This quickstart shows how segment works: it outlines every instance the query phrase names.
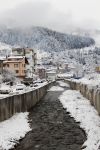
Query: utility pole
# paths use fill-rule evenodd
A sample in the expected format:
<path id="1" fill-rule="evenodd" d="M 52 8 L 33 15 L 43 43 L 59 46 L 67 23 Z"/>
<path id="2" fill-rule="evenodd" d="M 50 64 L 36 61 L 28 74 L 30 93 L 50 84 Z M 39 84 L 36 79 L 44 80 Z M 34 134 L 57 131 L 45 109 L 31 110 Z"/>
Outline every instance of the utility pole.
<path id="1" fill-rule="evenodd" d="M 0 60 L 0 74 L 4 73 L 3 72 L 3 60 Z"/>
<path id="2" fill-rule="evenodd" d="M 33 64 L 34 62 L 33 66 L 33 70 L 35 73 L 35 68 L 37 63 L 36 60 L 37 62 L 36 53 L 37 52 L 33 52 Z"/>

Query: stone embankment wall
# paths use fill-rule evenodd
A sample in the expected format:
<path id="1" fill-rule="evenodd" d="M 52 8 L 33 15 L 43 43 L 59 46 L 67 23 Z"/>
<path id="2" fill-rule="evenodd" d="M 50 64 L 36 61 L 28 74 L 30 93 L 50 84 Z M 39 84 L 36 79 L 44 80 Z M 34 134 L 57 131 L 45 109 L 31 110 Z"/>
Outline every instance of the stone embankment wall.
<path id="1" fill-rule="evenodd" d="M 79 90 L 81 94 L 85 97 L 90 100 L 91 104 L 95 107 L 99 114 L 100 116 L 100 88 L 96 87 L 93 87 L 85 84 L 74 82 L 76 81 L 65 80 L 65 82 L 66 82 L 70 85 L 71 89 L 75 90 Z"/>
<path id="2" fill-rule="evenodd" d="M 23 112 L 27 111 L 31 108 L 39 101 L 40 101 L 42 97 L 46 94 L 47 90 L 53 83 L 48 83 L 50 84 L 44 85 L 44 86 L 39 88 L 35 90 L 34 90 L 24 93 L 18 95 L 14 95 L 7 97 L 3 99 L 0 99 L 0 121 L 3 121 L 9 118 L 15 114 L 15 113 L 19 112 Z"/>

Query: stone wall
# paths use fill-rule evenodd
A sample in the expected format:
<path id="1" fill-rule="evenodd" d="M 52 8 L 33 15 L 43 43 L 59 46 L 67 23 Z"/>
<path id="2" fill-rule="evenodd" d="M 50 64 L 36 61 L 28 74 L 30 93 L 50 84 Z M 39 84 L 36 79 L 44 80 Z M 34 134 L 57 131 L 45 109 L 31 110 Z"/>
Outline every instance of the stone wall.
<path id="1" fill-rule="evenodd" d="M 35 90 L 27 92 L 22 94 L 10 96 L 3 99 L 0 99 L 0 121 L 6 120 L 7 119 L 14 115 L 15 113 L 19 112 L 23 112 L 27 111 L 32 107 L 38 102 L 40 101 L 42 97 L 46 94 L 47 90 L 53 83 L 49 83 L 49 84 Z"/>
<path id="2" fill-rule="evenodd" d="M 80 83 L 74 82 L 76 81 L 65 80 L 65 82 L 66 82 L 70 85 L 71 89 L 75 90 L 79 90 L 81 94 L 85 97 L 90 100 L 91 104 L 95 107 L 99 114 L 100 116 L 100 88 L 96 87 L 94 87 Z"/>

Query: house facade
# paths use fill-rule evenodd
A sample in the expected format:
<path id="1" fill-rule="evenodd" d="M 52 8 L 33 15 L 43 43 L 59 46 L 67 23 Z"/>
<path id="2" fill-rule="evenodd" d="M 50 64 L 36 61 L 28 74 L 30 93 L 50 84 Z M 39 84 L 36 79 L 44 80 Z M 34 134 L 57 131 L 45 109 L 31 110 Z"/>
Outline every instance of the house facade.
<path id="1" fill-rule="evenodd" d="M 6 69 L 13 71 L 14 71 L 14 72 L 16 75 L 16 77 L 23 78 L 25 78 L 26 74 L 26 64 L 28 64 L 28 62 L 25 56 L 12 56 L 8 57 L 4 62 L 3 60 L 3 68 Z"/>
<path id="2" fill-rule="evenodd" d="M 36 73 L 40 79 L 46 78 L 46 72 L 45 68 L 37 68 L 36 71 Z"/>
<path id="3" fill-rule="evenodd" d="M 21 56 L 25 56 L 27 59 L 29 63 L 30 64 L 26 65 L 26 74 L 28 77 L 32 77 L 32 76 L 35 71 L 35 67 L 37 63 L 37 56 L 35 50 L 30 48 L 14 48 L 13 50 L 12 48 L 12 53 L 15 57 L 16 55 Z"/>
<path id="4" fill-rule="evenodd" d="M 3 63 L 6 59 L 6 57 L 2 56 L 0 58 L 0 74 L 4 73 L 3 72 Z"/>

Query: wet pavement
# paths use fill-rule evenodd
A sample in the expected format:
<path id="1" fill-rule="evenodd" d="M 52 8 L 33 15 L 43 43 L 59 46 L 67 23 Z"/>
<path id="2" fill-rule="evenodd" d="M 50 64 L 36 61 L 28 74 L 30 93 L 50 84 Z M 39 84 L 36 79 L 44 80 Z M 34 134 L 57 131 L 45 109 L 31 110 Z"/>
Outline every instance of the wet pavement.
<path id="1" fill-rule="evenodd" d="M 79 123 L 76 123 L 75 121 L 65 109 L 63 109 L 62 105 L 58 99 L 58 98 L 61 94 L 64 91 L 52 91 L 54 92 L 48 91 L 46 95 L 35 107 L 30 110 L 30 114 L 29 117 L 32 122 L 31 121 L 31 125 L 32 131 L 27 134 L 24 139 L 22 139 L 15 149 L 16 150 L 81 150 L 81 148 L 86 138 L 85 132 L 79 127 Z"/>

